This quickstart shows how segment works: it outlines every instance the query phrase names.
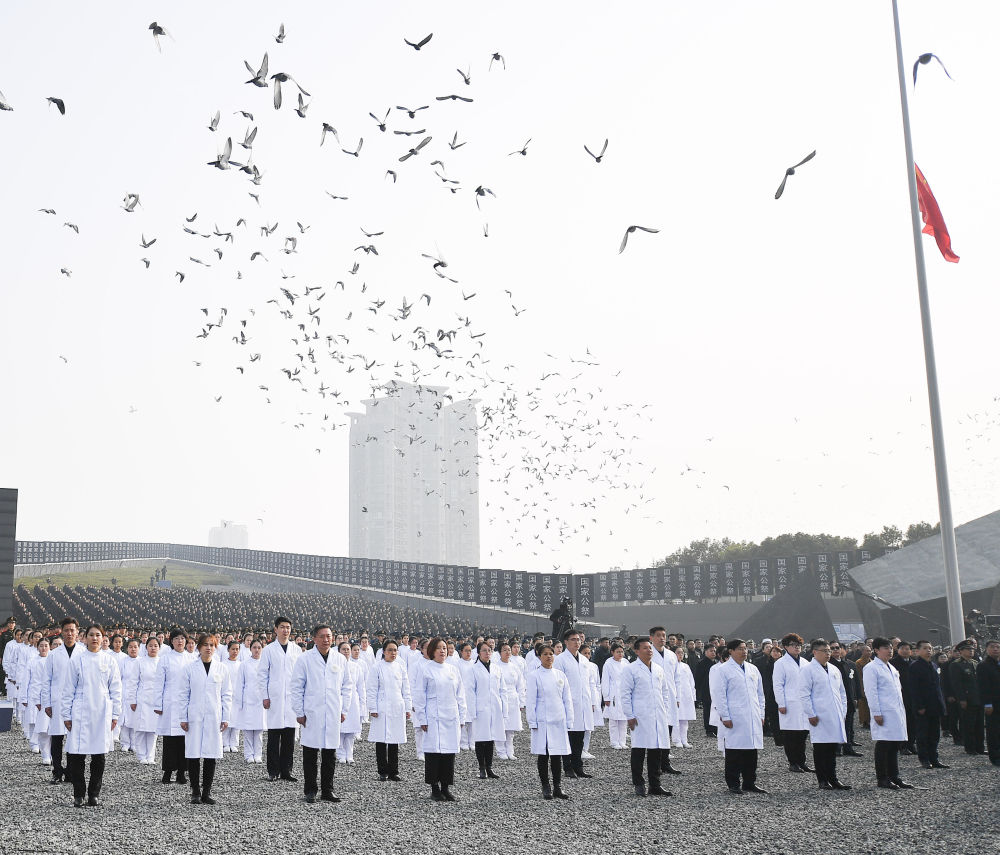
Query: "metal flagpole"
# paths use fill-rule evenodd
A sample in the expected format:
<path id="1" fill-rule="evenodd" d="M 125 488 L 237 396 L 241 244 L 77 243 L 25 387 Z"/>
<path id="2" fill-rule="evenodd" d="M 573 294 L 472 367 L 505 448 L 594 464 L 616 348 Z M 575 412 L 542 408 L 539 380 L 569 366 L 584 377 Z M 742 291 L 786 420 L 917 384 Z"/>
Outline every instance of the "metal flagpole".
<path id="1" fill-rule="evenodd" d="M 954 525 L 952 513 L 932 330 L 915 172 L 906 88 L 906 78 L 903 61 L 897 0 L 892 0 L 896 54 L 912 225 L 928 393 L 944 562 L 948 618 L 952 645 L 965 637 L 965 632 Z"/>

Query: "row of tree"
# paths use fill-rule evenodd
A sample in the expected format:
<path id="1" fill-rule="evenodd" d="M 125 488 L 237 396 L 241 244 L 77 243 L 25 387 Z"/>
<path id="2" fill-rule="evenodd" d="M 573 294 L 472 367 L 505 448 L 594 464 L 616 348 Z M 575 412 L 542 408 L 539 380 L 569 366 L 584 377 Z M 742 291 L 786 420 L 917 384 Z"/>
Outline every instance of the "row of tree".
<path id="1" fill-rule="evenodd" d="M 908 525 L 905 531 L 894 525 L 885 525 L 880 532 L 867 532 L 860 542 L 856 538 L 826 534 L 788 533 L 766 538 L 759 543 L 747 541 L 734 541 L 728 538 L 717 539 L 707 538 L 692 541 L 689 545 L 676 550 L 661 560 L 655 562 L 653 566 L 669 566 L 686 565 L 751 558 L 787 557 L 797 555 L 860 549 L 899 548 L 940 533 L 940 523 L 933 525 L 924 521 Z"/>

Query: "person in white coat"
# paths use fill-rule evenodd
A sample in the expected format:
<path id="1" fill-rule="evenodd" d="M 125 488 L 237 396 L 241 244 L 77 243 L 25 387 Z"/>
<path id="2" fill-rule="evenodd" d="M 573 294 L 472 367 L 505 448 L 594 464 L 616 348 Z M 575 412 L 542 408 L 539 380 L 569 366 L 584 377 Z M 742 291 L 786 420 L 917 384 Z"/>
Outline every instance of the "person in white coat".
<path id="1" fill-rule="evenodd" d="M 157 673 L 161 664 L 159 640 L 152 634 L 145 643 L 146 656 L 138 658 L 134 679 L 130 679 L 124 687 L 126 706 L 130 711 L 133 733 L 133 745 L 138 762 L 143 765 L 155 765 L 156 742 L 159 719 L 155 712 L 160 703 L 160 684 Z"/>
<path id="2" fill-rule="evenodd" d="M 626 749 L 627 727 L 627 718 L 622 711 L 619 691 L 622 669 L 628 665 L 624 658 L 624 646 L 615 642 L 611 647 L 611 656 L 605 661 L 601 677 L 601 687 L 603 702 L 603 712 L 608 724 L 611 749 L 622 750 Z"/>
<path id="3" fill-rule="evenodd" d="M 808 725 L 800 699 L 799 683 L 801 670 L 809 663 L 800 656 L 804 640 L 797 633 L 789 633 L 780 640 L 786 653 L 774 663 L 772 679 L 773 690 L 779 715 L 778 720 L 782 736 L 784 750 L 791 772 L 813 772 L 806 764 L 805 743 L 809 733 Z"/>
<path id="4" fill-rule="evenodd" d="M 811 641 L 812 660 L 800 673 L 799 687 L 800 701 L 809 726 L 816 774 L 820 789 L 850 790 L 850 786 L 839 781 L 836 770 L 836 753 L 838 746 L 847 742 L 845 725 L 847 708 L 847 698 L 842 676 L 837 668 L 829 664 L 831 655 L 829 643 L 823 637 Z"/>
<path id="5" fill-rule="evenodd" d="M 82 651 L 85 645 L 77 645 L 80 624 L 73 618 L 67 617 L 62 620 L 60 634 L 62 642 L 46 659 L 46 671 L 41 688 L 41 702 L 43 711 L 49 719 L 50 747 L 53 767 L 52 784 L 58 784 L 69 777 L 63 763 L 63 743 L 67 733 L 61 717 L 61 703 L 72 657 Z"/>
<path id="6" fill-rule="evenodd" d="M 46 679 L 47 667 L 45 660 L 49 654 L 50 644 L 48 638 L 42 637 L 36 645 L 37 655 L 29 668 L 26 694 L 28 703 L 26 720 L 32 729 L 32 747 L 39 753 L 42 764 L 47 766 L 51 764 L 50 737 L 48 733 L 50 718 L 42 711 L 41 696 L 42 687 Z"/>
<path id="7" fill-rule="evenodd" d="M 525 711 L 530 733 L 530 750 L 537 759 L 537 768 L 544 799 L 549 800 L 553 798 L 568 799 L 568 795 L 561 789 L 562 759 L 571 753 L 568 729 L 574 718 L 573 702 L 568 678 L 564 672 L 553 667 L 556 658 L 553 646 L 539 642 L 536 648 L 534 658 L 538 666 L 529 670 L 526 679 Z M 549 777 L 551 768 L 551 786 Z"/>
<path id="8" fill-rule="evenodd" d="M 457 801 L 450 789 L 454 782 L 454 761 L 459 749 L 462 722 L 468 719 L 466 695 L 463 679 L 456 668 L 447 662 L 447 646 L 444 638 L 434 637 L 427 644 L 427 659 L 410 688 L 413 696 L 415 725 L 424 732 L 423 743 L 425 759 L 425 782 L 431 786 L 431 798 L 436 801 Z"/>
<path id="9" fill-rule="evenodd" d="M 472 720 L 471 733 L 479 766 L 479 779 L 496 779 L 500 777 L 492 769 L 495 741 L 504 741 L 507 706 L 505 683 L 499 661 L 493 661 L 493 650 L 488 642 L 484 641 L 477 646 L 477 662 L 470 668 L 471 674 L 466 698 Z"/>
<path id="10" fill-rule="evenodd" d="M 370 719 L 368 742 L 375 742 L 377 771 L 380 781 L 400 781 L 398 755 L 399 745 L 406 743 L 406 724 L 412 709 L 412 698 L 406 668 L 398 658 L 398 645 L 394 640 L 387 640 L 380 649 L 382 656 L 369 671 L 366 688 L 367 707 Z"/>
<path id="11" fill-rule="evenodd" d="M 874 755 L 877 783 L 880 788 L 891 789 L 914 789 L 913 785 L 902 780 L 899 773 L 898 758 L 899 744 L 908 742 L 905 708 L 899 673 L 889 661 L 892 656 L 892 645 L 889 639 L 879 637 L 874 639 L 872 644 L 874 657 L 862 670 L 864 692 L 870 711 L 870 734 L 874 744 Z"/>
<path id="12" fill-rule="evenodd" d="M 503 677 L 504 697 L 506 702 L 504 727 L 505 739 L 495 743 L 496 752 L 501 759 L 513 761 L 517 759 L 514 754 L 514 734 L 522 729 L 522 713 L 525 703 L 525 683 L 523 670 L 517 663 L 520 657 L 514 658 L 511 643 L 504 642 L 500 645 L 499 658 L 494 655 L 493 662 L 499 667 Z"/>
<path id="13" fill-rule="evenodd" d="M 359 660 L 352 656 L 354 648 L 350 642 L 344 640 L 338 647 L 338 652 L 344 657 L 353 688 L 349 703 L 345 708 L 345 717 L 340 727 L 340 744 L 337 751 L 337 761 L 343 764 L 354 765 L 354 745 L 363 728 L 363 719 L 367 710 L 366 688 L 367 684 L 366 666 Z"/>
<path id="14" fill-rule="evenodd" d="M 258 680 L 258 670 L 264 643 L 258 640 L 252 640 L 250 647 L 250 656 L 242 661 L 234 686 L 234 718 L 243 735 L 244 758 L 247 764 L 258 764 L 263 762 L 262 734 L 265 728 L 265 711 L 263 707 Z"/>
<path id="15" fill-rule="evenodd" d="M 677 661 L 670 648 L 667 644 L 668 634 L 663 626 L 654 626 L 649 630 L 649 635 L 653 648 L 653 662 L 657 664 L 663 669 L 667 679 L 667 687 L 673 696 L 668 708 L 669 723 L 671 728 L 678 726 L 678 716 L 677 697 L 679 689 L 678 682 Z M 672 766 L 669 748 L 660 751 L 661 771 L 670 774 L 682 774 Z"/>
<path id="16" fill-rule="evenodd" d="M 186 666 L 183 672 L 178 704 L 181 729 L 185 732 L 185 752 L 191 789 L 191 804 L 216 804 L 211 794 L 218 760 L 222 758 L 224 733 L 228 728 L 231 715 L 233 693 L 229 667 L 215 657 L 218 645 L 217 636 L 203 633 L 197 639 L 195 647 L 200 657 Z"/>
<path id="17" fill-rule="evenodd" d="M 680 646 L 674 651 L 677 659 L 677 679 L 678 693 L 677 697 L 678 723 L 674 733 L 674 744 L 679 747 L 689 748 L 693 747 L 688 740 L 688 731 L 689 723 L 697 718 L 695 703 L 695 682 L 691 668 L 684 660 L 684 648 Z"/>
<path id="18" fill-rule="evenodd" d="M 13 698 L 16 694 L 16 665 L 20 650 L 20 646 L 23 635 L 23 630 L 14 628 L 13 635 L 3 649 L 2 666 L 5 676 L 5 693 L 8 698 Z"/>
<path id="19" fill-rule="evenodd" d="M 65 745 L 68 769 L 73 782 L 75 807 L 83 807 L 85 795 L 89 806 L 100 806 L 100 796 L 107 753 L 113 750 L 113 732 L 122 711 L 122 687 L 120 674 L 111 654 L 102 650 L 103 629 L 95 624 L 87 627 L 85 636 L 87 648 L 76 655 L 71 662 L 60 703 L 62 721 L 67 732 Z M 85 761 L 88 753 L 91 757 L 89 785 L 85 773 Z"/>
<path id="20" fill-rule="evenodd" d="M 463 680 L 464 688 L 467 699 L 471 691 L 472 668 L 475 664 L 474 652 L 472 644 L 466 641 L 461 643 L 458 647 L 459 661 L 455 664 Z M 468 719 L 462 722 L 461 749 L 466 750 L 474 750 L 474 744 L 472 739 L 471 720 L 474 711 L 470 703 L 467 712 Z"/>
<path id="21" fill-rule="evenodd" d="M 235 693 L 235 688 L 242 663 L 239 657 L 242 645 L 236 638 L 226 643 L 225 655 L 220 657 L 217 650 L 215 658 L 226 667 L 229 673 L 230 681 Z M 223 735 L 223 752 L 238 753 L 239 747 L 240 728 L 234 723 L 238 713 L 234 704 L 231 711 L 231 720 Z"/>
<path id="22" fill-rule="evenodd" d="M 747 644 L 742 640 L 734 637 L 725 644 L 730 654 L 724 663 L 714 666 L 709 670 L 710 690 L 714 711 L 712 719 L 718 721 L 718 746 L 725 756 L 725 779 L 730 792 L 735 795 L 749 792 L 763 794 L 768 792 L 757 785 L 758 751 L 763 748 L 763 729 L 765 700 L 762 677 L 757 667 L 747 661 Z"/>
<path id="23" fill-rule="evenodd" d="M 309 804 L 316 801 L 318 789 L 322 801 L 340 802 L 333 792 L 333 782 L 337 757 L 336 753 L 341 741 L 341 727 L 356 692 L 350 668 L 345 657 L 332 649 L 333 633 L 329 625 L 317 625 L 313 631 L 313 648 L 298 658 L 292 672 L 289 688 L 289 704 L 297 723 L 302 727 L 300 739 L 303 755 L 303 771 L 305 799 Z M 320 766 L 319 785 L 317 789 L 317 760 Z"/>
<path id="24" fill-rule="evenodd" d="M 288 642 L 293 628 L 289 619 L 280 616 L 275 619 L 275 639 L 264 648 L 257 674 L 262 706 L 266 710 L 265 719 L 267 731 L 267 751 L 266 756 L 268 776 L 271 781 L 282 780 L 293 781 L 295 726 L 296 717 L 289 702 L 289 683 L 297 659 L 303 654 L 297 644 Z"/>
<path id="25" fill-rule="evenodd" d="M 169 646 L 160 653 L 160 664 L 155 673 L 154 702 L 154 714 L 158 716 L 157 732 L 162 738 L 162 784 L 169 784 L 174 773 L 178 784 L 187 785 L 184 730 L 180 727 L 179 708 L 180 689 L 184 670 L 191 660 L 186 650 L 187 636 L 181 628 L 174 628 L 169 635 Z"/>
<path id="26" fill-rule="evenodd" d="M 597 759 L 590 751 L 591 740 L 594 729 L 602 726 L 605 718 L 601 715 L 602 701 L 600 682 L 600 669 L 592 660 L 592 649 L 588 643 L 581 644 L 580 653 L 581 657 L 586 660 L 587 668 L 589 672 L 589 684 L 593 710 L 591 720 L 592 728 L 585 731 L 583 749 L 580 757 L 585 760 Z"/>
<path id="27" fill-rule="evenodd" d="M 119 724 L 120 744 L 121 750 L 135 752 L 135 731 L 133 722 L 134 713 L 129 704 L 130 691 L 134 686 L 138 676 L 140 641 L 136 638 L 128 639 L 123 656 L 117 658 L 123 687 L 123 707 L 122 718 Z"/>
<path id="28" fill-rule="evenodd" d="M 631 735 L 631 773 L 635 794 L 644 798 L 647 794 L 646 782 L 643 777 L 643 765 L 646 764 L 649 778 L 648 795 L 669 796 L 673 794 L 663 789 L 660 782 L 661 766 L 660 751 L 669 746 L 671 740 L 668 709 L 673 697 L 668 685 L 668 679 L 662 668 L 653 661 L 653 649 L 650 639 L 639 638 L 633 643 L 637 659 L 622 670 L 619 690 L 622 706 Z"/>
<path id="29" fill-rule="evenodd" d="M 586 659 L 580 656 L 579 652 L 583 639 L 583 632 L 571 629 L 564 633 L 564 650 L 556 656 L 553 667 L 567 675 L 573 702 L 574 718 L 570 723 L 569 734 L 571 753 L 563 758 L 563 769 L 568 778 L 588 778 L 593 777 L 584 770 L 582 758 L 585 731 L 593 729 L 594 706 L 590 686 L 590 672 Z"/>

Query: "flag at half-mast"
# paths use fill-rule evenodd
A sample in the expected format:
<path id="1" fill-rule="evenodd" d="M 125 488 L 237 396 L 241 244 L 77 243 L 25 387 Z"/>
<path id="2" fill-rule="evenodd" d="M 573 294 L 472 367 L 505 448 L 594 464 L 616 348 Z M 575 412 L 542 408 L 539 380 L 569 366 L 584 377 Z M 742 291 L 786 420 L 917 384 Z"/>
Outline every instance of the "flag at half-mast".
<path id="1" fill-rule="evenodd" d="M 914 164 L 916 177 L 919 207 L 924 224 L 923 233 L 933 236 L 943 257 L 946 261 L 958 263 L 959 258 L 952 250 L 950 236 L 946 226 L 939 206 L 932 192 L 926 179 L 918 166 Z"/>

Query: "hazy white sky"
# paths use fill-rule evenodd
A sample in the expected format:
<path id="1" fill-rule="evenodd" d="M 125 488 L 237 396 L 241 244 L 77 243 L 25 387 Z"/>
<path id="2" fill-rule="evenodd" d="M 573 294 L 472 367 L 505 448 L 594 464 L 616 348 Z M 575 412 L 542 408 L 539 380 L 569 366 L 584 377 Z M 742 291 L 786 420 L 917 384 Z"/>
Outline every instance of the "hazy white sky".
<path id="1" fill-rule="evenodd" d="M 6 4 L 0 9 L 0 90 L 15 110 L 0 113 L 0 483 L 19 488 L 21 539 L 205 541 L 221 517 L 250 525 L 251 547 L 347 554 L 347 431 L 343 414 L 399 369 L 408 380 L 414 358 L 423 381 L 477 396 L 490 406 L 515 394 L 519 401 L 490 431 L 481 467 L 482 566 L 591 570 L 648 563 L 700 535 L 753 538 L 802 529 L 859 536 L 884 524 L 937 518 L 889 2 Z M 954 500 L 958 523 L 996 509 L 1000 383 L 997 353 L 995 2 L 945 4 L 902 0 L 907 65 L 932 50 L 949 68 L 923 67 L 911 104 L 917 158 L 945 214 L 960 264 L 947 264 L 925 237 Z M 280 370 L 304 365 L 292 340 L 308 308 L 322 308 L 319 335 L 347 335 L 343 364 L 322 354 L 303 391 Z M 259 126 L 252 162 L 265 174 L 259 188 L 238 172 L 208 167 L 228 137 Z M 285 106 L 276 112 L 270 91 L 243 84 L 267 50 L 271 72 L 289 72 L 311 93 L 305 120 L 294 114 L 297 89 L 285 84 Z M 418 323 L 431 333 L 462 327 L 451 361 L 408 345 Z M 267 301 L 310 286 L 327 292 L 297 301 L 290 321 Z M 431 105 L 413 120 L 394 108 L 385 134 L 368 114 L 388 107 Z M 792 177 L 781 200 L 772 197 L 785 168 L 816 148 L 818 156 Z M 337 127 L 344 149 L 365 138 L 358 158 L 343 154 L 334 139 L 319 147 L 322 121 Z M 541 446 L 552 416 L 573 436 L 568 448 Z M 444 254 L 457 286 L 436 277 L 421 253 Z M 417 158 L 397 158 L 421 138 L 391 131 L 425 129 L 433 139 Z M 659 228 L 617 251 L 624 229 L 633 223 Z M 460 183 L 452 194 L 429 166 L 437 158 Z M 147 28 L 154 18 L 170 32 L 159 53 Z M 407 321 L 391 321 L 404 299 L 415 308 Z M 234 242 L 183 233 L 234 232 Z M 121 209 L 126 192 L 140 194 L 141 206 Z M 582 146 L 609 149 L 596 165 Z M 228 308 L 223 328 L 197 339 Z M 286 236 L 298 237 L 297 253 L 282 254 Z M 435 100 L 440 94 L 473 97 L 474 103 Z M 477 209 L 473 187 L 493 189 Z M 433 32 L 420 52 L 404 45 Z M 231 341 L 247 320 L 245 347 Z M 65 99 L 64 117 L 45 98 Z"/>

